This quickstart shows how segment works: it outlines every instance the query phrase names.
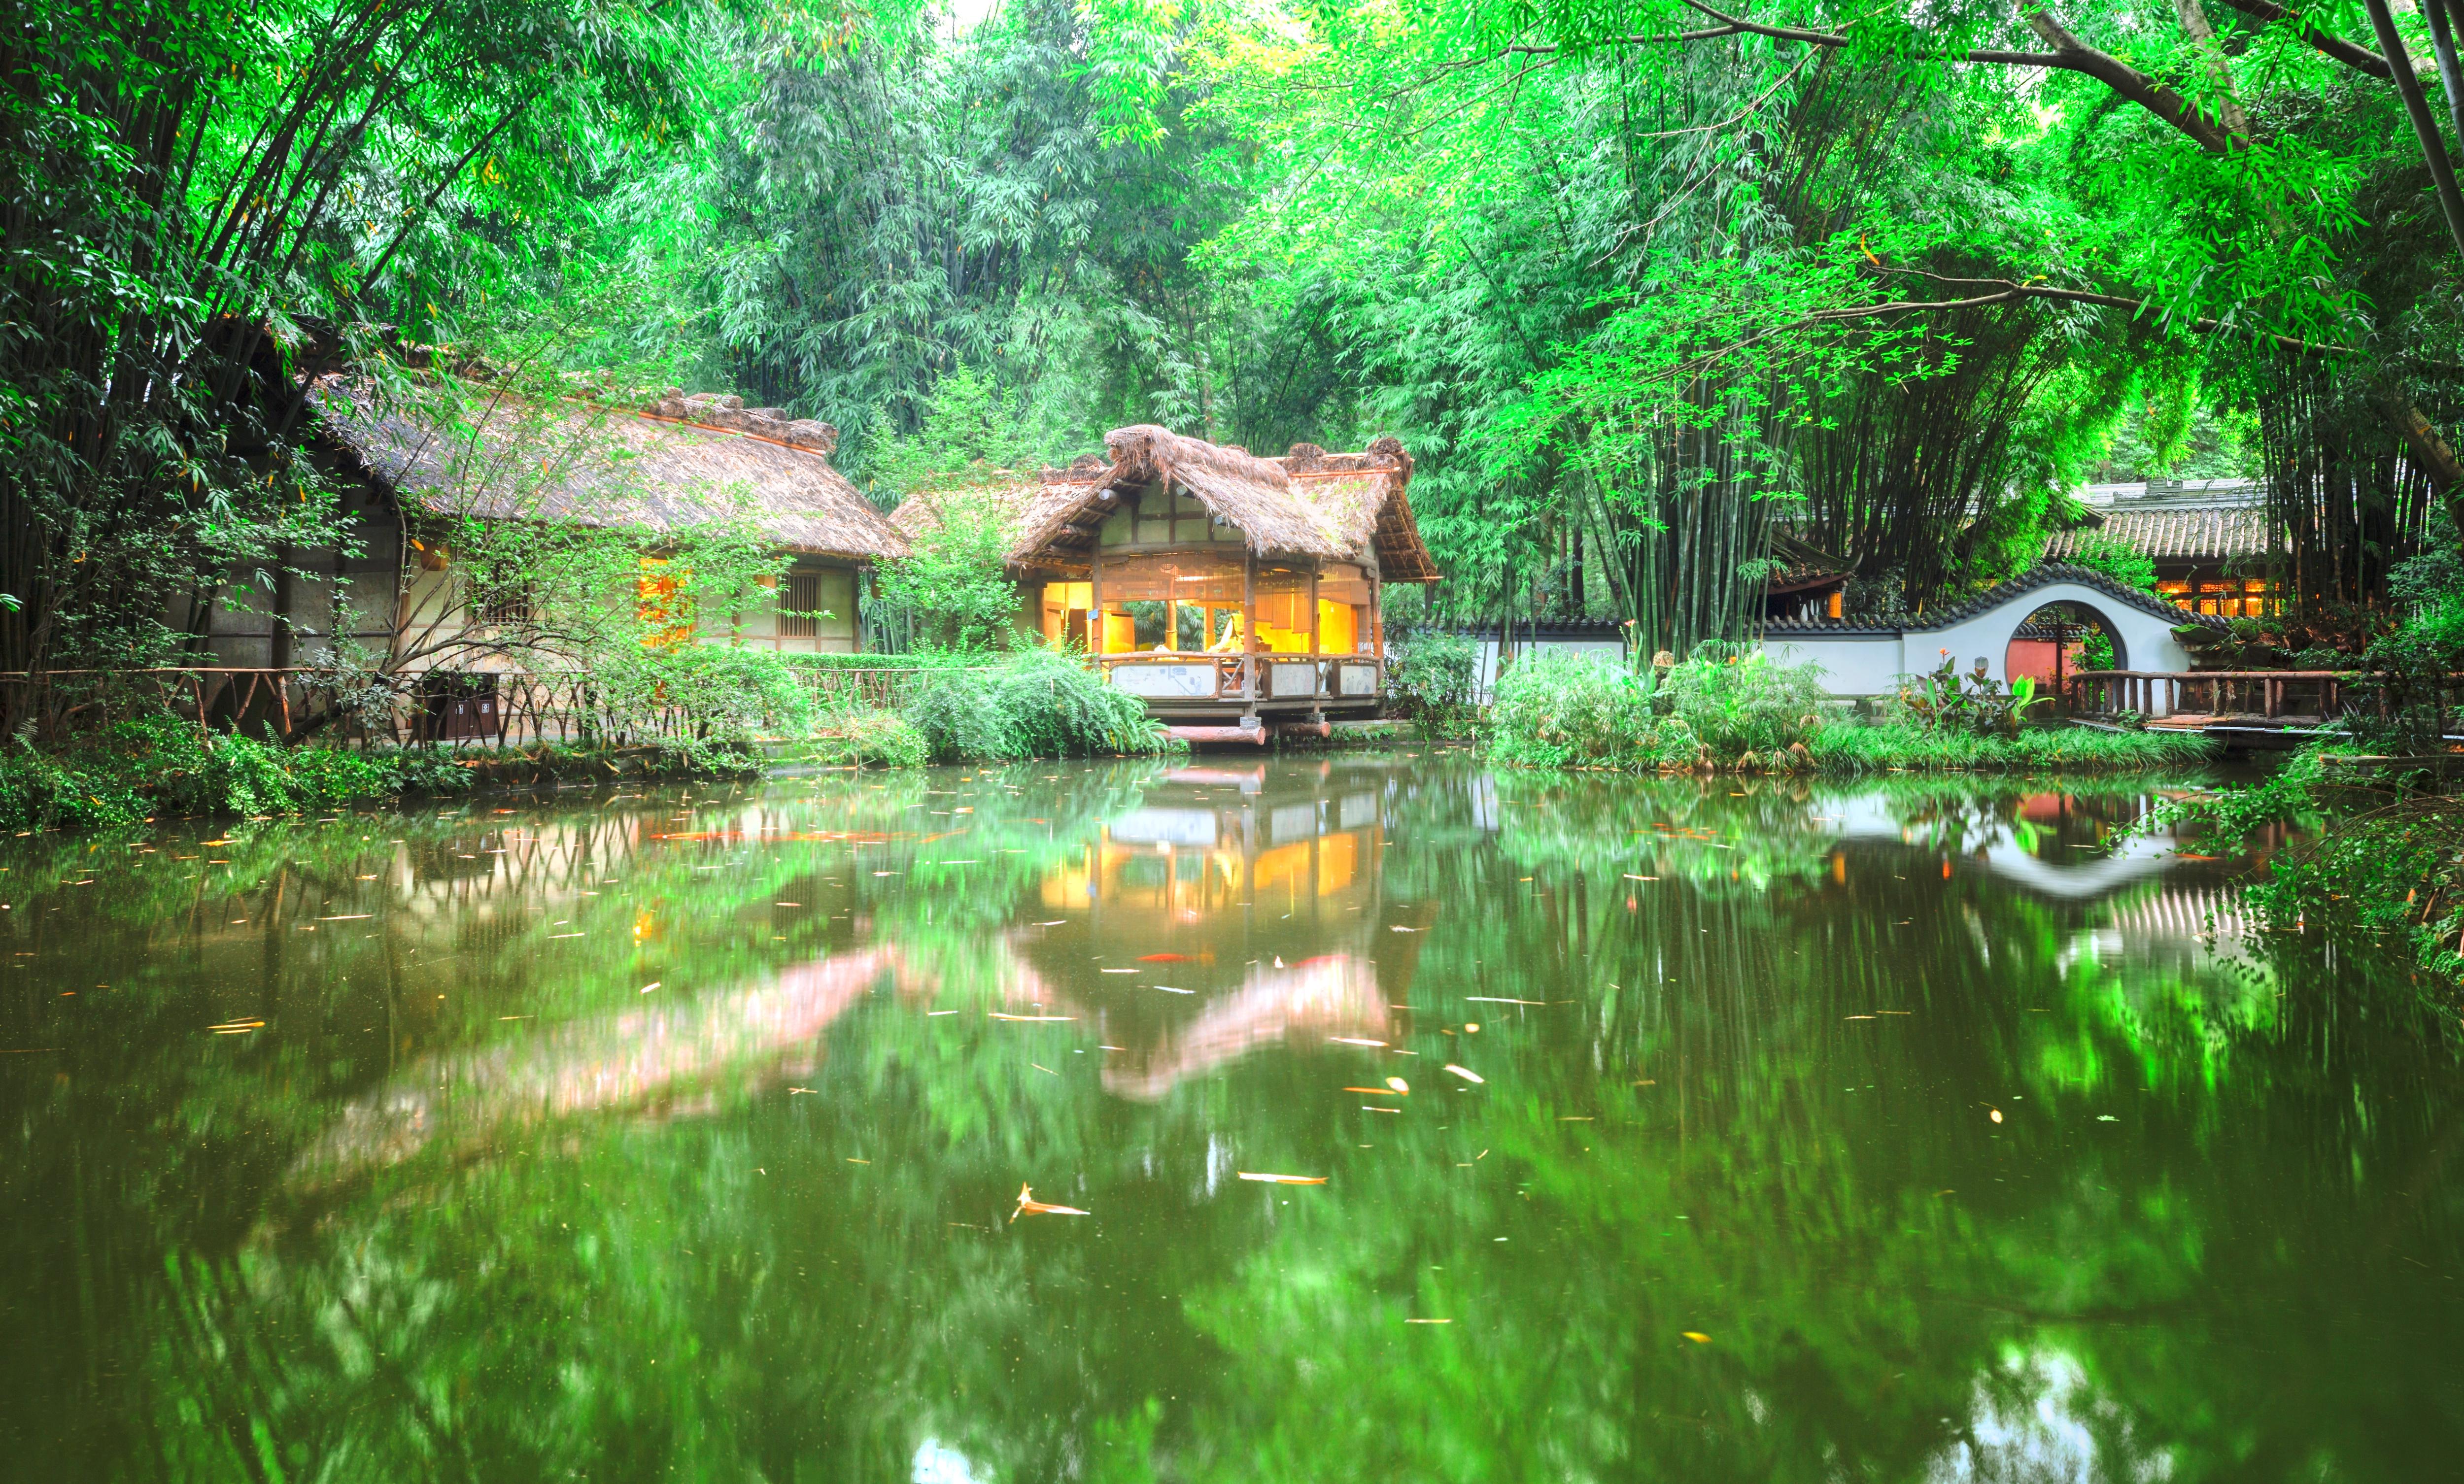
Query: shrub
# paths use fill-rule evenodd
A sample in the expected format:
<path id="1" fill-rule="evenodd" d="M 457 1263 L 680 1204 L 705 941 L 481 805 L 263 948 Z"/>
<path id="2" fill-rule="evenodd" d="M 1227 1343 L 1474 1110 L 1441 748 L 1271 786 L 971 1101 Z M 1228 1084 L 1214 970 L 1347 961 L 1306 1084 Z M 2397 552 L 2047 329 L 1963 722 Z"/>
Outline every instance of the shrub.
<path id="1" fill-rule="evenodd" d="M 1141 701 L 1108 685 L 1098 673 L 1067 651 L 1036 647 L 1005 656 L 981 667 L 935 671 L 919 682 L 905 709 L 906 719 L 924 736 L 935 758 L 995 761 L 1047 757 L 1155 753 L 1169 746 L 1163 728 L 1149 718 Z"/>
<path id="2" fill-rule="evenodd" d="M 2158 731 L 2112 731 L 2083 728 L 2025 729 L 2012 734 L 1987 733 L 1898 721 L 1872 725 L 1847 724 L 1824 727 L 1806 742 L 1815 764 L 1828 771 L 2028 769 L 2068 767 L 2136 769 L 2180 764 L 2212 756 L 2216 746 L 2200 734 Z"/>
<path id="3" fill-rule="evenodd" d="M 1772 663 L 1758 647 L 1703 644 L 1687 662 L 1669 666 L 1660 685 L 1662 711 L 1683 721 L 1724 762 L 1748 751 L 1764 755 L 1810 739 L 1835 706 L 1820 686 L 1821 667 L 1811 663 L 1789 666 Z"/>
<path id="4" fill-rule="evenodd" d="M 1524 656 L 1499 679 L 1488 718 L 1490 754 L 1502 762 L 1529 766 L 1591 765 L 1630 768 L 1694 765 L 1701 757 L 1701 745 L 1688 721 L 1671 717 L 1664 722 L 1654 707 L 1653 681 L 1592 654 L 1542 651 Z"/>
<path id="5" fill-rule="evenodd" d="M 639 649 L 593 672 L 612 732 L 622 736 L 670 709 L 682 713 L 686 735 L 660 741 L 695 759 L 718 752 L 744 753 L 759 737 L 805 734 L 812 726 L 815 709 L 812 688 L 785 659 L 770 650 L 720 645 L 688 644 Z"/>
<path id="6" fill-rule="evenodd" d="M 1390 708 L 1397 716 L 1419 719 L 1427 730 L 1437 734 L 1454 734 L 1468 722 L 1474 704 L 1480 653 L 1478 642 L 1466 636 L 1428 629 L 1414 635 L 1397 649 L 1388 678 Z"/>
<path id="7" fill-rule="evenodd" d="M 921 767 L 931 760 L 932 746 L 922 731 L 895 712 L 869 709 L 849 711 L 834 718 L 814 740 L 807 754 L 816 762 L 840 765 L 869 765 L 896 768 Z"/>
<path id="8" fill-rule="evenodd" d="M 77 751 L 55 755 L 25 753 L 0 760 L 0 823 L 11 828 L 102 827 L 134 823 L 158 814 L 270 816 L 387 798 L 408 790 L 453 793 L 469 788 L 469 775 L 447 756 L 416 752 L 354 753 L 319 748 L 284 748 L 269 741 L 233 733 L 201 734 L 193 725 L 165 716 L 121 722 Z"/>

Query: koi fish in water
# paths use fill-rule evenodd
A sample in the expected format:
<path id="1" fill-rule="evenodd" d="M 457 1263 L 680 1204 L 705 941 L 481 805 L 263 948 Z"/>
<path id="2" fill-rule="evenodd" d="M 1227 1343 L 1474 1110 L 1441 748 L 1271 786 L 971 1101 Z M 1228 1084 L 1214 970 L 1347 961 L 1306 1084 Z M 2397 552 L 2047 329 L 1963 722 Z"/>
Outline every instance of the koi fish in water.
<path id="1" fill-rule="evenodd" d="M 1039 1202 L 1031 1199 L 1031 1187 L 1023 1184 L 1017 1209 L 1010 1219 L 1014 1222 L 1022 1214 L 1038 1214 L 1089 1215 L 1089 1211 L 1065 1206 Z"/>
<path id="2" fill-rule="evenodd" d="M 1174 952 L 1161 952 L 1141 956 L 1137 961 L 1143 963 L 1181 963 L 1194 961 L 1190 955 Z"/>

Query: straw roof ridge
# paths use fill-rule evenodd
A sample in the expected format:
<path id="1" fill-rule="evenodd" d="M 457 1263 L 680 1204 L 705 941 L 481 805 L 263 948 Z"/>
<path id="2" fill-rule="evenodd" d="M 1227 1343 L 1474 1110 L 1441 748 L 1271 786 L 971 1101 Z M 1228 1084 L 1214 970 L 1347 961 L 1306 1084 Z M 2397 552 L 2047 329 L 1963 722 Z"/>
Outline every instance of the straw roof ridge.
<path id="1" fill-rule="evenodd" d="M 1261 458 L 1234 446 L 1214 445 L 1152 424 L 1114 429 L 1106 439 L 1111 460 L 1084 454 L 1064 469 L 1047 469 L 1015 486 L 968 488 L 962 497 L 997 500 L 1006 511 L 1013 536 L 1007 563 L 1015 575 L 1077 567 L 1090 556 L 1092 530 L 1123 492 L 1168 482 L 1179 484 L 1259 553 L 1357 561 L 1375 551 L 1386 575 L 1396 580 L 1434 580 L 1439 576 L 1418 533 L 1406 493 L 1413 464 L 1397 440 L 1382 436 L 1362 452 L 1331 454 L 1312 445 L 1297 445 L 1281 459 Z M 943 497 L 959 491 L 918 490 L 897 507 L 891 520 L 912 537 L 941 521 Z"/>
<path id="2" fill-rule="evenodd" d="M 1218 445 L 1177 434 L 1158 425 L 1134 425 L 1109 432 L 1105 437 L 1118 483 L 1135 482 L 1194 472 L 1210 479 L 1249 482 L 1270 489 L 1288 491 L 1292 485 L 1282 465 L 1251 454 L 1237 446 Z"/>
<path id="3" fill-rule="evenodd" d="M 465 413 L 467 427 L 407 406 L 381 404 L 371 384 L 336 376 L 323 380 L 315 394 L 320 426 L 373 478 L 434 513 L 671 531 L 740 513 L 725 491 L 739 488 L 748 495 L 751 524 L 766 538 L 798 553 L 861 561 L 904 555 L 908 541 L 828 461 L 828 426 L 775 417 L 743 418 L 741 428 L 720 428 L 674 420 L 666 405 L 647 412 L 570 401 L 546 403 L 496 393 L 480 399 Z"/>

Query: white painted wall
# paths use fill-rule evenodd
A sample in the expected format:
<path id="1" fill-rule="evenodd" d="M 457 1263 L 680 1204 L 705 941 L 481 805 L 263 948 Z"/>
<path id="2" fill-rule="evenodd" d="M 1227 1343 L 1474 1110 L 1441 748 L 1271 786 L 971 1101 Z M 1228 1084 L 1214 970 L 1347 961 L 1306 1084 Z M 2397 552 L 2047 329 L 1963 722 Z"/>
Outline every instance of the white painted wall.
<path id="1" fill-rule="evenodd" d="M 1982 657 L 1991 679 L 2008 682 L 2004 662 L 2013 633 L 2030 615 L 2050 603 L 2066 603 L 2101 617 L 2118 640 L 2117 668 L 2179 672 L 2191 669 L 2191 656 L 2170 630 L 2178 622 L 2116 600 L 2103 591 L 2074 582 L 2057 581 L 2030 589 L 1989 610 L 1945 628 L 1909 628 L 1899 636 L 1830 635 L 1794 631 L 1771 635 L 1764 646 L 1774 662 L 1817 664 L 1823 667 L 1826 688 L 1836 695 L 1861 697 L 1893 693 L 1902 675 L 1926 673 L 1940 666 L 1946 650 L 1966 672 Z"/>

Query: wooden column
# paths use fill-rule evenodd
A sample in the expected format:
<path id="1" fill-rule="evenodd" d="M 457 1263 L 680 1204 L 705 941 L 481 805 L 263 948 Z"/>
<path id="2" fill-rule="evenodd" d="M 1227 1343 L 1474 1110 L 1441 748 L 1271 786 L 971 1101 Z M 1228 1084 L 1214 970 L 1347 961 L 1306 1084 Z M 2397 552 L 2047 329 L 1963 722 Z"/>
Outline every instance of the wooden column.
<path id="1" fill-rule="evenodd" d="M 1100 656 L 1104 651 L 1104 633 L 1101 578 L 1101 556 L 1099 548 L 1090 555 L 1089 648 L 1091 655 Z"/>
<path id="2" fill-rule="evenodd" d="M 1260 697 L 1264 690 L 1257 663 L 1257 628 L 1256 556 L 1254 551 L 1244 546 L 1243 557 L 1243 639 L 1244 684 L 1252 700 Z"/>

